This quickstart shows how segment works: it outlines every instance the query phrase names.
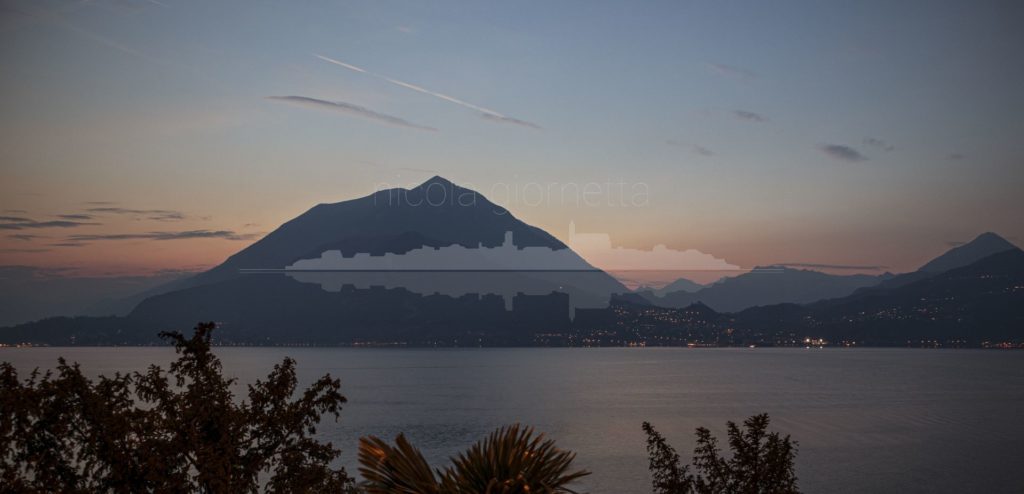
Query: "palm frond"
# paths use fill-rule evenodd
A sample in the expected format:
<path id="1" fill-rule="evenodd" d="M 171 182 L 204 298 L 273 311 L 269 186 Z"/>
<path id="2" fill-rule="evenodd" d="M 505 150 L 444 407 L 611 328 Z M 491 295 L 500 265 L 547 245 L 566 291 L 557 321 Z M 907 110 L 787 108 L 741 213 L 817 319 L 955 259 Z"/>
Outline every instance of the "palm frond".
<path id="1" fill-rule="evenodd" d="M 453 465 L 444 471 L 441 483 L 443 492 L 498 494 L 497 493 L 567 493 L 573 492 L 565 486 L 590 473 L 584 470 L 569 472 L 575 453 L 558 449 L 552 440 L 546 440 L 543 434 L 534 434 L 533 428 L 516 425 L 503 427 L 490 434 L 484 441 L 479 442 L 453 460 Z"/>
<path id="2" fill-rule="evenodd" d="M 432 470 L 418 449 L 412 446 L 403 434 L 398 434 L 394 448 L 377 437 L 372 436 L 360 439 L 358 458 L 360 465 L 359 470 L 366 482 L 364 487 L 369 494 L 437 494 L 441 492 L 438 482 Z"/>

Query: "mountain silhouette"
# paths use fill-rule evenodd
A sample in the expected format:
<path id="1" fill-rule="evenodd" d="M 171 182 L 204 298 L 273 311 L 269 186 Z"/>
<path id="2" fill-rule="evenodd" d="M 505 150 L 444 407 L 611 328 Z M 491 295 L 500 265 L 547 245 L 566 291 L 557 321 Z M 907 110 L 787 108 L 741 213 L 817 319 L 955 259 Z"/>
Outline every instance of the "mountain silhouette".
<path id="1" fill-rule="evenodd" d="M 184 283 L 191 286 L 233 278 L 243 269 L 279 269 L 301 259 L 318 256 L 322 251 L 339 249 L 348 255 L 358 252 L 402 254 L 420 246 L 442 247 L 456 244 L 471 248 L 479 246 L 494 247 L 502 244 L 506 232 L 513 232 L 518 247 L 541 246 L 556 249 L 567 248 L 565 244 L 541 229 L 526 224 L 516 218 L 506 209 L 491 202 L 480 193 L 457 185 L 442 177 L 436 176 L 411 189 L 396 188 L 379 191 L 361 198 L 330 204 L 320 204 L 284 224 L 255 243 L 228 258 L 224 263 Z"/>
<path id="2" fill-rule="evenodd" d="M 438 336 L 447 331 L 490 330 L 501 334 L 523 325 L 556 328 L 571 322 L 575 307 L 596 308 L 607 306 L 613 295 L 629 291 L 605 272 L 594 269 L 553 236 L 519 220 L 475 191 L 460 187 L 439 176 L 411 189 L 391 189 L 353 200 L 316 206 L 215 267 L 168 291 L 145 299 L 127 316 L 163 329 L 185 327 L 197 320 L 217 320 L 225 325 L 224 337 L 271 342 L 312 341 L 334 343 L 361 338 L 394 341 Z M 462 273 L 322 272 L 296 273 L 294 266 L 345 264 L 318 262 L 328 252 L 331 259 L 386 255 L 431 254 L 430 248 L 474 254 L 493 249 L 515 258 L 529 250 L 536 256 L 576 260 L 572 265 L 590 268 L 590 273 L 514 272 L 497 275 Z M 496 256 L 494 270 L 508 267 Z M 490 258 L 477 256 L 472 266 L 479 271 L 479 262 Z M 257 274 L 251 271 L 282 271 Z"/>
<path id="3" fill-rule="evenodd" d="M 678 278 L 678 279 L 668 284 L 661 288 L 653 290 L 654 294 L 660 297 L 667 295 L 667 294 L 679 291 L 688 292 L 696 292 L 704 288 L 706 286 L 685 278 Z"/>
<path id="4" fill-rule="evenodd" d="M 986 232 L 967 243 L 953 248 L 920 267 L 918 271 L 930 273 L 942 273 L 950 270 L 968 265 L 997 253 L 1015 249 L 1016 246 L 995 233 Z"/>
<path id="5" fill-rule="evenodd" d="M 977 345 L 987 341 L 1020 340 L 1024 323 L 1024 252 L 1015 247 L 988 256 L 967 265 L 888 289 L 867 290 L 845 297 L 802 306 L 789 304 L 750 308 L 735 315 L 736 326 L 748 330 L 766 331 L 781 328 L 800 333 L 837 340 L 857 341 L 868 344 L 910 344 L 939 340 L 943 341 L 958 340 L 968 345 Z"/>
<path id="6" fill-rule="evenodd" d="M 663 307 L 683 308 L 699 301 L 719 312 L 736 312 L 750 307 L 784 303 L 806 303 L 849 295 L 859 288 L 875 285 L 889 275 L 833 275 L 816 271 L 773 266 L 758 267 L 747 273 L 726 279 L 696 291 L 674 291 L 659 297 L 653 292 L 641 292 L 652 304 Z"/>
<path id="7" fill-rule="evenodd" d="M 950 270 L 966 266 L 997 253 L 1018 249 L 1017 247 L 1000 236 L 991 232 L 986 232 L 967 243 L 950 249 L 922 266 L 916 271 L 900 274 L 884 280 L 874 286 L 860 289 L 854 294 L 862 294 L 876 291 L 893 289 L 926 279 Z"/>

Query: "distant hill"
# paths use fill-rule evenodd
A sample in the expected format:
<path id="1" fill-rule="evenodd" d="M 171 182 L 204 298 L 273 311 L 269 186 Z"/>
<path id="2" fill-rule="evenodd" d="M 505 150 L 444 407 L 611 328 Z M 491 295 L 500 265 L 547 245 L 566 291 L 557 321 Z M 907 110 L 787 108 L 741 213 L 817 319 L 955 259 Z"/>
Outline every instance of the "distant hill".
<path id="1" fill-rule="evenodd" d="M 920 267 L 917 271 L 929 273 L 941 273 L 961 267 L 967 266 L 997 253 L 1017 249 L 1016 246 L 995 233 L 986 232 L 967 243 L 953 248 Z"/>
<path id="2" fill-rule="evenodd" d="M 700 302 L 719 312 L 736 312 L 750 307 L 783 303 L 806 303 L 849 295 L 859 288 L 875 285 L 889 276 L 855 275 L 840 276 L 814 271 L 772 266 L 758 267 L 747 273 L 726 279 L 696 291 L 675 291 L 659 297 L 649 292 L 643 293 L 651 303 L 658 306 L 679 308 Z"/>
<path id="3" fill-rule="evenodd" d="M 696 291 L 689 290 L 673 291 L 661 294 L 650 291 L 637 292 L 653 304 L 662 307 L 680 308 L 700 301 L 721 312 L 736 312 L 753 307 L 784 303 L 805 304 L 830 299 L 839 299 L 851 295 L 862 296 L 886 290 L 890 290 L 932 277 L 953 269 L 969 265 L 993 254 L 1018 248 L 995 233 L 987 232 L 963 245 L 953 248 L 925 264 L 917 271 L 895 275 L 888 273 L 876 276 L 868 275 L 833 275 L 820 272 L 779 267 L 758 267 L 749 273 L 726 279 Z"/>
<path id="4" fill-rule="evenodd" d="M 953 248 L 928 262 L 916 271 L 897 275 L 885 280 L 874 286 L 858 290 L 856 293 L 868 293 L 873 291 L 894 289 L 914 282 L 923 280 L 953 269 L 966 266 L 997 253 L 1017 249 L 1017 247 L 995 233 L 988 232 L 980 235 L 968 243 Z"/>
<path id="5" fill-rule="evenodd" d="M 653 290 L 655 295 L 661 297 L 667 294 L 679 291 L 688 292 L 696 292 L 706 287 L 705 286 L 685 278 L 680 278 L 659 289 Z"/>
<path id="6" fill-rule="evenodd" d="M 933 340 L 962 340 L 976 345 L 986 341 L 1018 340 L 1024 338 L 1024 251 L 1014 248 L 981 259 L 973 263 L 893 288 L 866 291 L 845 297 L 802 306 L 791 304 L 752 308 L 735 315 L 735 326 L 750 330 L 771 331 L 784 330 L 837 340 L 847 340 L 878 344 L 918 343 Z"/>

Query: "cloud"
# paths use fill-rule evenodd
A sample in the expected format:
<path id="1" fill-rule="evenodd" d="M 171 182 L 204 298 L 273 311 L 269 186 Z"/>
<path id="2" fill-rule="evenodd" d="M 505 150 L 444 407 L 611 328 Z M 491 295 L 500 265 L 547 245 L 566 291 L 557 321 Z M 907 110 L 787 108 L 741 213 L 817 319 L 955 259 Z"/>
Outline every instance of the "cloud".
<path id="1" fill-rule="evenodd" d="M 4 211 L 5 213 L 22 214 L 27 214 L 28 212 L 27 210 L 19 209 L 5 209 Z"/>
<path id="2" fill-rule="evenodd" d="M 401 118 L 376 112 L 364 107 L 344 102 L 334 102 L 301 96 L 268 96 L 267 99 L 279 101 L 309 108 L 328 110 L 332 110 L 373 120 L 390 125 L 428 131 L 437 131 L 436 128 L 414 124 Z"/>
<path id="3" fill-rule="evenodd" d="M 950 153 L 947 155 L 947 159 L 954 161 L 959 161 L 965 158 L 966 157 L 962 154 L 958 153 Z"/>
<path id="4" fill-rule="evenodd" d="M 486 120 L 494 122 L 514 124 L 536 129 L 543 128 L 537 124 L 508 116 L 494 110 L 488 109 L 442 93 L 437 92 L 409 83 L 371 72 L 365 69 L 328 57 L 317 54 L 313 55 L 322 60 L 345 68 L 354 71 L 368 75 L 411 90 L 425 94 L 480 112 L 482 117 Z"/>
<path id="5" fill-rule="evenodd" d="M 857 162 L 867 161 L 869 159 L 858 151 L 848 146 L 833 144 L 826 144 L 819 147 L 821 150 L 828 155 L 834 158 L 846 161 Z"/>
<path id="6" fill-rule="evenodd" d="M 703 156 L 709 157 L 715 155 L 715 153 L 709 149 L 699 145 L 692 145 L 690 150 L 697 154 Z"/>
<path id="7" fill-rule="evenodd" d="M 60 218 L 70 220 L 88 220 L 93 219 L 93 215 L 83 214 L 62 214 L 60 215 L 56 215 Z"/>
<path id="8" fill-rule="evenodd" d="M 186 215 L 179 211 L 155 209 L 135 209 L 116 207 L 96 207 L 87 209 L 88 212 L 93 213 L 128 215 L 135 216 L 149 220 L 162 221 L 177 221 L 185 219 Z"/>
<path id="9" fill-rule="evenodd" d="M 687 147 L 693 153 L 701 156 L 710 157 L 715 155 L 715 152 L 703 146 L 697 144 L 687 145 L 673 139 L 666 140 L 666 144 L 674 146 Z"/>
<path id="10" fill-rule="evenodd" d="M 754 122 L 760 123 L 765 122 L 769 120 L 768 118 L 760 114 L 754 112 L 743 110 L 736 110 L 732 113 L 739 119 Z"/>
<path id="11" fill-rule="evenodd" d="M 39 235 L 27 234 L 12 234 L 7 237 L 17 240 L 24 241 L 31 241 L 38 238 L 45 238 Z"/>
<path id="12" fill-rule="evenodd" d="M 0 252 L 9 253 L 36 253 L 47 252 L 52 249 L 38 248 L 4 248 L 0 250 Z"/>
<path id="13" fill-rule="evenodd" d="M 28 218 L 23 217 L 5 216 L 0 216 L 0 222 L 14 222 L 18 223 L 25 222 L 31 222 L 32 220 Z"/>
<path id="14" fill-rule="evenodd" d="M 89 205 L 100 206 L 105 206 L 118 204 L 116 202 L 108 201 L 88 201 L 83 204 Z"/>
<path id="15" fill-rule="evenodd" d="M 79 242 L 62 242 L 60 243 L 54 243 L 48 245 L 55 247 L 82 247 L 90 244 Z"/>
<path id="16" fill-rule="evenodd" d="M 67 221 L 63 220 L 55 221 L 37 221 L 22 219 L 26 221 L 12 221 L 0 223 L 0 230 L 17 230 L 28 229 L 51 228 L 72 228 L 81 226 L 98 225 L 101 223 L 87 222 Z"/>
<path id="17" fill-rule="evenodd" d="M 895 146 L 880 139 L 871 137 L 867 137 L 863 139 L 863 144 L 883 150 L 889 152 L 895 150 Z"/>
<path id="18" fill-rule="evenodd" d="M 706 65 L 715 73 L 722 76 L 744 80 L 748 80 L 756 78 L 757 74 L 750 70 L 734 66 L 723 64 L 710 62 Z"/>
<path id="19" fill-rule="evenodd" d="M 238 233 L 228 230 L 191 230 L 189 231 L 163 231 L 140 233 L 112 234 L 90 234 L 69 236 L 67 240 L 74 243 L 92 241 L 119 240 L 157 240 L 161 241 L 172 240 L 217 238 L 231 240 L 250 240 L 260 235 L 255 233 L 245 234 Z"/>
<path id="20" fill-rule="evenodd" d="M 888 269 L 888 266 L 874 265 L 856 265 L 834 264 L 806 263 L 775 263 L 774 266 L 779 266 L 795 268 L 825 269 L 842 270 L 875 270 L 873 271 Z"/>

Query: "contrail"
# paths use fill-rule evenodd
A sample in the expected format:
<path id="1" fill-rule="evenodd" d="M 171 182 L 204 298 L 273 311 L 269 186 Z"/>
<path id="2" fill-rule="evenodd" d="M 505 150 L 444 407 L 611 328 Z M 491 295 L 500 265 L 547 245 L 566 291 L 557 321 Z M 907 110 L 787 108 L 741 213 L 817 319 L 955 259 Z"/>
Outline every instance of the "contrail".
<path id="1" fill-rule="evenodd" d="M 314 54 L 315 57 L 330 63 L 386 81 L 390 83 L 444 100 L 480 112 L 482 117 L 488 120 L 515 124 L 540 129 L 539 125 L 504 115 L 499 112 L 470 103 L 451 96 L 440 93 L 409 83 L 401 81 L 349 64 L 340 61 L 332 58 L 317 54 Z"/>

